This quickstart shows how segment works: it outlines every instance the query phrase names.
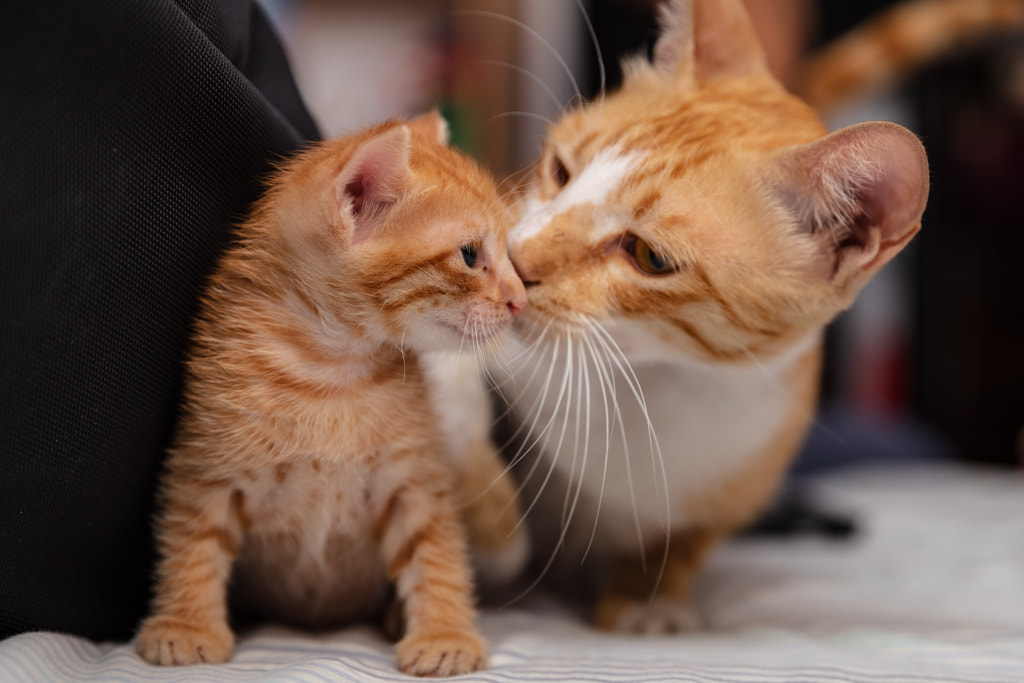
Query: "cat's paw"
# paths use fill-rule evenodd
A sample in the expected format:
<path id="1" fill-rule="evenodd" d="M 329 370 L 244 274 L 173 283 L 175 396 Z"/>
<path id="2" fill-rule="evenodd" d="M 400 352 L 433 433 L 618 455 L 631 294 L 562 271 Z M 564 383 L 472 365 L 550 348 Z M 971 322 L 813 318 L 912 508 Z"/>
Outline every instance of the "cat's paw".
<path id="1" fill-rule="evenodd" d="M 697 632 L 704 629 L 704 621 L 697 610 L 691 605 L 664 598 L 658 598 L 643 602 L 621 598 L 603 600 L 595 614 L 595 623 L 602 628 L 623 633 L 650 635 L 682 634 Z"/>
<path id="2" fill-rule="evenodd" d="M 445 633 L 433 633 L 409 634 L 396 645 L 398 668 L 405 674 L 424 677 L 442 677 L 466 674 L 483 669 L 486 665 L 487 657 L 487 648 L 483 641 L 476 633 L 469 631 L 454 631 Z"/>
<path id="3" fill-rule="evenodd" d="M 136 640 L 136 651 L 140 657 L 154 665 L 185 665 L 203 663 L 222 663 L 228 660 L 234 647 L 234 635 L 226 624 L 216 624 L 199 627 L 180 620 L 166 617 L 156 616 L 143 623 Z"/>

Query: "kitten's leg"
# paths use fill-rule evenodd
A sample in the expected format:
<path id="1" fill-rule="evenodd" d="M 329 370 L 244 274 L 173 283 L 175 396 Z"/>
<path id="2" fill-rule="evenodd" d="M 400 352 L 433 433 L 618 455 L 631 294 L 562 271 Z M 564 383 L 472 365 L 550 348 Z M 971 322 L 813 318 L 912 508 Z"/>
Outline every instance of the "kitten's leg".
<path id="1" fill-rule="evenodd" d="M 501 587 L 517 577 L 525 566 L 529 553 L 529 540 L 525 528 L 518 528 L 521 508 L 514 480 L 505 470 L 506 464 L 493 444 L 490 434 L 493 420 L 490 397 L 477 360 L 470 354 L 435 353 L 423 355 L 421 361 L 427 377 L 433 405 L 438 406 L 439 423 L 445 438 L 447 460 L 455 477 L 456 500 L 461 510 L 475 567 L 482 582 L 490 587 Z"/>
<path id="2" fill-rule="evenodd" d="M 699 615 L 689 602 L 692 583 L 710 551 L 728 534 L 724 530 L 692 529 L 673 535 L 666 555 L 663 545 L 648 551 L 645 558 L 646 570 L 637 556 L 622 559 L 618 565 L 611 585 L 598 601 L 594 613 L 594 624 L 603 629 L 639 633 L 679 633 L 699 630 L 703 624 Z"/>
<path id="3" fill-rule="evenodd" d="M 226 589 L 232 565 L 240 546 L 242 533 L 240 491 L 206 491 L 197 495 L 193 486 L 189 497 L 184 494 L 183 487 L 171 487 L 158 529 L 161 559 L 157 569 L 157 581 L 152 614 L 142 624 L 136 640 L 136 651 L 145 661 L 160 665 L 177 665 L 225 662 L 234 648 L 234 636 L 228 624 Z"/>
<path id="4" fill-rule="evenodd" d="M 421 481 L 408 484 L 395 491 L 388 502 L 378 527 L 390 579 L 395 581 L 398 597 L 405 604 L 405 635 L 396 647 L 399 670 L 408 674 L 422 676 L 448 676 L 468 673 L 483 668 L 486 663 L 486 646 L 476 630 L 471 577 L 463 530 L 447 491 Z"/>

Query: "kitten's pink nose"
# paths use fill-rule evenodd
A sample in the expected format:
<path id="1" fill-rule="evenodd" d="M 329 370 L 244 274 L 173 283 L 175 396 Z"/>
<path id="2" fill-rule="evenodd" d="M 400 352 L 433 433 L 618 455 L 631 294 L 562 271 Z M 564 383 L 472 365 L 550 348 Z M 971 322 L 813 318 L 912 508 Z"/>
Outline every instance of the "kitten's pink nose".
<path id="1" fill-rule="evenodd" d="M 519 278 L 513 277 L 506 287 L 507 291 L 505 293 L 507 300 L 507 305 L 510 313 L 513 318 L 517 316 L 524 310 L 527 305 L 527 297 L 525 288 Z"/>

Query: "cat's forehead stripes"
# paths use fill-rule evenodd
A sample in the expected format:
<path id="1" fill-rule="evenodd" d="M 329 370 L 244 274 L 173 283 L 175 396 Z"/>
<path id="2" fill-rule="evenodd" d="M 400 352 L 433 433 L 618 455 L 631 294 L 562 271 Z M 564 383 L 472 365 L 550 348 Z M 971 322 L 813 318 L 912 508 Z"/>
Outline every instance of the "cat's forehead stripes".
<path id="1" fill-rule="evenodd" d="M 601 152 L 585 166 L 579 176 L 571 180 L 562 191 L 551 201 L 542 206 L 533 207 L 514 228 L 509 241 L 514 244 L 530 239 L 540 233 L 553 217 L 584 205 L 599 205 L 605 203 L 612 194 L 621 187 L 624 181 L 639 164 L 642 155 L 638 153 L 626 153 L 614 148 Z"/>

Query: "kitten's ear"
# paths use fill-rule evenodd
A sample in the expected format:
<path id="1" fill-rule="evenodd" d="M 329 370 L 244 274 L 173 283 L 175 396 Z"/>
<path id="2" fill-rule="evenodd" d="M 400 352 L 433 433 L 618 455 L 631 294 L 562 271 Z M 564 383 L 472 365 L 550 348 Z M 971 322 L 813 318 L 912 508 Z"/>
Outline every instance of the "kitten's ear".
<path id="1" fill-rule="evenodd" d="M 335 193 L 341 213 L 349 212 L 354 225 L 351 240 L 352 245 L 358 244 L 370 237 L 382 226 L 388 210 L 393 206 L 407 185 L 410 173 L 409 162 L 411 132 L 407 126 L 401 125 L 390 129 L 372 138 L 361 146 L 342 170 L 335 181 Z"/>
<path id="2" fill-rule="evenodd" d="M 695 78 L 699 84 L 725 78 L 734 78 L 768 73 L 764 52 L 745 8 L 739 0 L 669 0 L 660 8 L 660 36 L 654 47 L 654 62 L 659 69 L 683 78 Z"/>
<path id="3" fill-rule="evenodd" d="M 845 128 L 814 142 L 784 149 L 777 153 L 775 161 L 782 177 L 781 192 L 783 200 L 795 214 L 802 230 L 816 237 L 818 252 L 815 274 L 828 281 L 842 295 L 854 295 L 876 272 L 905 246 L 919 229 L 929 190 L 928 163 L 924 149 L 917 137 L 905 128 L 892 123 L 871 122 Z"/>
<path id="4" fill-rule="evenodd" d="M 449 127 L 447 121 L 435 110 L 408 120 L 406 125 L 415 133 L 419 134 L 440 145 L 445 146 L 449 145 Z"/>

